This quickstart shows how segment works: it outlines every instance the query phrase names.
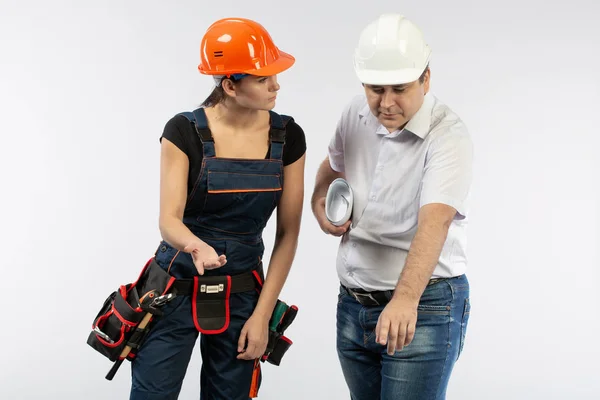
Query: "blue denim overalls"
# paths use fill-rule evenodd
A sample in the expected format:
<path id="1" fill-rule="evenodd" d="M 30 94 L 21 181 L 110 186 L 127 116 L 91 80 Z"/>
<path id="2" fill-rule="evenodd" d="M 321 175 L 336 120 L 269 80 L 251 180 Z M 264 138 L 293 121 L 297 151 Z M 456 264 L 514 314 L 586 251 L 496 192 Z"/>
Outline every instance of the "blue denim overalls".
<path id="1" fill-rule="evenodd" d="M 266 159 L 240 159 L 216 158 L 214 143 L 204 111 L 201 107 L 192 113 L 181 113 L 195 124 L 203 146 L 203 158 L 201 171 L 188 197 L 183 222 L 196 235 L 215 249 L 218 255 L 225 254 L 227 258 L 226 266 L 213 270 L 206 270 L 204 276 L 234 275 L 254 270 L 263 276 L 261 259 L 264 251 L 262 233 L 282 194 L 283 182 L 283 169 L 282 156 L 285 137 L 285 125 L 290 118 L 271 111 L 270 146 L 270 157 Z M 149 334 L 132 363 L 132 384 L 130 400 L 164 400 L 177 399 L 199 331 L 193 317 L 192 295 L 178 296 L 164 307 L 164 316 L 155 320 Z M 252 313 L 258 300 L 258 291 L 253 289 L 240 293 L 232 293 L 229 298 L 229 325 L 222 333 L 202 334 L 200 346 L 202 358 L 201 400 L 248 400 L 254 367 L 254 361 L 238 360 L 238 339 L 243 326 Z M 155 255 L 156 262 L 176 278 L 191 278 L 198 275 L 190 254 L 179 251 L 162 240 Z"/>

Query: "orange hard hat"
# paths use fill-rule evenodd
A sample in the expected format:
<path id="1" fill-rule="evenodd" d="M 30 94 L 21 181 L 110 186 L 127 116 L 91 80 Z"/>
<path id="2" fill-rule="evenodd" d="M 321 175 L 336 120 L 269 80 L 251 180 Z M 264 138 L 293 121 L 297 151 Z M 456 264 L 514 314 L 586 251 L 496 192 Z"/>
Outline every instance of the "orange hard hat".
<path id="1" fill-rule="evenodd" d="M 280 50 L 275 45 L 270 35 L 263 26 L 256 22 L 245 18 L 226 18 L 214 22 L 207 30 L 202 39 L 200 49 L 200 57 L 201 61 L 198 67 L 200 73 L 208 75 L 223 75 L 230 76 L 234 74 L 248 74 L 260 76 L 268 76 L 280 73 L 291 67 L 295 62 L 295 58 L 289 54 Z"/>

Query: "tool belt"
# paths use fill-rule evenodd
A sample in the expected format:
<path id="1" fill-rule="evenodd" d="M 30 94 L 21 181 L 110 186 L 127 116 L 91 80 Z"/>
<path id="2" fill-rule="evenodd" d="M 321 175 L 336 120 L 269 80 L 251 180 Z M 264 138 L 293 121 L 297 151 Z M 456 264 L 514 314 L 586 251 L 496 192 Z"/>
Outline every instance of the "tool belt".
<path id="1" fill-rule="evenodd" d="M 153 257 L 145 265 L 136 281 L 121 286 L 107 297 L 92 324 L 92 330 L 88 336 L 87 344 L 116 364 L 106 377 L 110 381 L 124 358 L 131 361 L 136 355 L 149 333 L 150 323 L 155 317 L 163 315 L 161 307 L 178 295 L 191 295 L 192 307 L 192 317 L 196 328 L 203 334 L 217 334 L 226 330 L 230 322 L 230 309 L 229 302 L 231 294 L 255 290 L 263 283 L 260 274 L 256 271 L 230 276 L 198 276 L 188 279 L 176 279 L 159 266 Z"/>
<path id="2" fill-rule="evenodd" d="M 149 333 L 151 320 L 164 314 L 160 308 L 177 296 L 186 295 L 191 296 L 193 321 L 197 330 L 204 334 L 218 334 L 225 331 L 230 325 L 230 307 L 229 302 L 231 294 L 256 290 L 260 294 L 263 282 L 261 274 L 256 270 L 238 275 L 226 276 L 198 276 L 188 279 L 176 279 L 159 266 L 153 257 L 144 266 L 136 281 L 121 286 L 107 297 L 92 324 L 92 330 L 87 339 L 87 344 L 114 363 L 106 378 L 111 381 L 124 360 L 133 360 Z M 256 360 L 251 391 L 251 397 L 257 396 L 260 373 L 260 362 L 267 362 L 279 366 L 282 358 L 293 342 L 283 334 L 294 320 L 298 310 L 297 306 L 290 306 L 278 299 L 269 324 L 269 338 L 267 348 L 263 356 Z"/>

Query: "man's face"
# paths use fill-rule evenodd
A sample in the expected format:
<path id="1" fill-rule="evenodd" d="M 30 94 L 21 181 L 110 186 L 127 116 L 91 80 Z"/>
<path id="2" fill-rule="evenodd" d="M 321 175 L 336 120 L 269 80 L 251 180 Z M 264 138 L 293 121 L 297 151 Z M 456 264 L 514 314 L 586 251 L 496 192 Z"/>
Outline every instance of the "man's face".
<path id="1" fill-rule="evenodd" d="M 363 85 L 371 112 L 375 115 L 380 123 L 390 132 L 400 129 L 409 121 L 420 108 L 423 103 L 425 94 L 429 91 L 430 72 L 428 69 L 423 78 L 422 84 L 419 80 L 413 82 L 401 85 L 386 85 L 382 86 L 365 84 Z"/>

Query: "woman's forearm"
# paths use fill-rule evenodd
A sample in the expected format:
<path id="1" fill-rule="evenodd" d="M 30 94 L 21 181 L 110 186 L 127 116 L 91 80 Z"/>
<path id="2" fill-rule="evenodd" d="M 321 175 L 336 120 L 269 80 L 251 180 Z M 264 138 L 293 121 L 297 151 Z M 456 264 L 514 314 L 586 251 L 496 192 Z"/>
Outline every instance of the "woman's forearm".
<path id="1" fill-rule="evenodd" d="M 266 318 L 270 318 L 276 303 L 290 271 L 296 252 L 298 241 L 298 232 L 284 231 L 276 235 L 274 247 L 268 269 L 267 274 L 256 309 L 254 313 L 262 316 Z"/>
<path id="2" fill-rule="evenodd" d="M 175 217 L 165 216 L 159 221 L 159 227 L 162 238 L 173 247 L 183 252 L 185 248 L 192 243 L 200 241 L 202 240 L 192 233 L 189 229 L 182 221 L 182 220 Z"/>

